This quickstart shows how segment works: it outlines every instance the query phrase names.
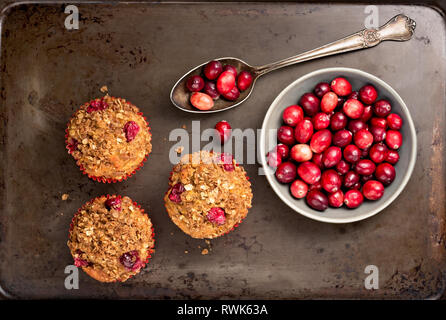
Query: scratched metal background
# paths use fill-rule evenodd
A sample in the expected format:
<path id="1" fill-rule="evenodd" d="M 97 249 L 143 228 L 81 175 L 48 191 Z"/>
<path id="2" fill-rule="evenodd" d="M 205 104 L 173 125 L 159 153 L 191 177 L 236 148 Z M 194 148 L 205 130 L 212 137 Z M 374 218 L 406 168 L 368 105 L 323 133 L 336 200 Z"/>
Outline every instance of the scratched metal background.
<path id="1" fill-rule="evenodd" d="M 444 166 L 445 124 L 445 24 L 442 12 L 426 6 L 379 5 L 381 23 L 402 11 L 417 21 L 415 39 L 405 43 L 385 43 L 373 49 L 318 60 L 274 72 L 259 81 L 251 98 L 241 106 L 228 112 L 203 116 L 184 113 L 174 108 L 168 99 L 171 86 L 189 68 L 213 57 L 235 56 L 255 65 L 271 62 L 321 45 L 363 28 L 364 5 L 280 3 L 204 3 L 184 4 L 143 2 L 127 4 L 80 4 L 80 30 L 67 31 L 64 27 L 64 6 L 60 4 L 24 4 L 7 7 L 2 13 L 0 124 L 1 179 L 0 246 L 0 283 L 4 296 L 19 298 L 273 298 L 438 298 L 443 294 L 446 283 L 445 228 L 445 175 Z M 234 128 L 260 128 L 265 112 L 275 97 L 288 83 L 311 71 L 332 65 L 358 68 L 379 76 L 397 90 L 411 110 L 418 133 L 418 159 L 411 181 L 399 198 L 379 215 L 361 222 L 344 225 L 325 224 L 305 218 L 292 211 L 273 193 L 264 177 L 257 175 L 258 165 L 245 165 L 253 183 L 254 203 L 248 217 L 234 232 L 212 241 L 210 255 L 201 256 L 201 249 L 210 247 L 205 241 L 192 239 L 181 232 L 168 218 L 162 202 L 171 165 L 166 159 L 173 142 L 168 141 L 169 131 L 185 125 L 190 132 L 192 120 L 201 120 L 201 129 L 209 128 L 222 118 L 228 120 Z M 129 195 L 149 212 L 156 229 L 156 252 L 148 267 L 137 276 L 123 284 L 101 284 L 80 272 L 80 290 L 64 289 L 64 266 L 73 263 L 66 245 L 68 227 L 74 211 L 90 198 L 107 193 Z M 64 148 L 64 131 L 67 120 L 80 104 L 101 94 L 98 90 L 105 83 L 112 95 L 125 97 L 140 107 L 150 121 L 153 134 L 153 152 L 144 168 L 128 181 L 109 185 L 95 183 L 82 175 Z M 380 272 L 380 289 L 372 292 L 364 289 L 364 267 L 370 264 L 378 265 Z M 71 195 L 68 201 L 60 201 L 63 193 Z M 11 1 L 1 1 L 3 7 Z"/>

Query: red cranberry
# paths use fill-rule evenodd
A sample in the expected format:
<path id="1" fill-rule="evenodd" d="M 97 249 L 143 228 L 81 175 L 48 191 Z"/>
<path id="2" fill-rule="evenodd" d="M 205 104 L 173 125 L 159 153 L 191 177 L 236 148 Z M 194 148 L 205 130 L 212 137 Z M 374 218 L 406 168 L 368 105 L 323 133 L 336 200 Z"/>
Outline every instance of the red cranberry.
<path id="1" fill-rule="evenodd" d="M 381 127 L 385 129 L 387 128 L 387 122 L 385 118 L 372 117 L 370 121 L 371 126 Z"/>
<path id="2" fill-rule="evenodd" d="M 384 161 L 385 161 L 386 157 L 388 153 L 388 149 L 384 144 L 380 143 L 379 143 L 372 146 L 369 152 L 370 159 L 376 163 L 380 163 Z"/>
<path id="3" fill-rule="evenodd" d="M 323 211 L 327 209 L 328 205 L 328 199 L 326 195 L 320 191 L 318 190 L 312 190 L 307 194 L 306 199 L 306 201 L 309 206 L 314 209 L 319 211 Z"/>
<path id="4" fill-rule="evenodd" d="M 221 153 L 220 158 L 223 164 L 223 169 L 226 171 L 230 172 L 235 170 L 234 164 L 233 162 L 233 158 L 232 154 L 228 153 Z"/>
<path id="5" fill-rule="evenodd" d="M 382 183 L 378 181 L 374 180 L 368 180 L 364 185 L 362 190 L 363 192 L 364 197 L 368 199 L 369 200 L 377 200 L 381 198 L 383 196 L 384 192 L 384 187 Z"/>
<path id="6" fill-rule="evenodd" d="M 311 117 L 315 115 L 320 110 L 319 105 L 320 101 L 319 98 L 312 93 L 305 93 L 301 98 L 299 104 L 304 110 L 306 114 L 307 115 Z"/>
<path id="7" fill-rule="evenodd" d="M 379 100 L 374 103 L 373 108 L 374 113 L 379 117 L 385 117 L 390 114 L 392 108 L 391 107 L 390 103 L 386 100 L 382 99 L 383 100 Z"/>
<path id="8" fill-rule="evenodd" d="M 352 140 L 353 136 L 351 132 L 347 130 L 343 129 L 338 131 L 333 135 L 333 145 L 334 145 L 341 148 L 346 146 L 350 144 Z"/>
<path id="9" fill-rule="evenodd" d="M 349 95 L 352 91 L 352 87 L 350 83 L 344 78 L 342 77 L 337 77 L 339 78 L 335 78 L 331 83 L 331 88 L 337 95 L 341 96 L 345 96 Z"/>
<path id="10" fill-rule="evenodd" d="M 216 124 L 215 128 L 218 133 L 222 144 L 226 142 L 231 136 L 232 129 L 230 125 L 227 121 L 223 120 L 221 121 L 220 121 Z"/>
<path id="11" fill-rule="evenodd" d="M 320 154 L 313 154 L 312 161 L 314 163 L 321 169 L 325 168 L 324 167 L 322 159 L 323 159 L 323 153 L 318 153 Z"/>
<path id="12" fill-rule="evenodd" d="M 289 145 L 291 145 L 295 143 L 294 132 L 293 128 L 292 128 L 288 126 L 281 126 L 278 131 L 277 136 L 278 140 L 283 143 Z"/>
<path id="13" fill-rule="evenodd" d="M 319 181 L 309 186 L 309 191 L 316 190 L 320 190 L 318 191 L 322 190 L 322 186 L 321 181 Z"/>
<path id="14" fill-rule="evenodd" d="M 386 136 L 385 141 L 388 147 L 395 150 L 401 147 L 403 141 L 401 140 L 403 139 L 401 134 L 399 131 L 393 130 L 388 130 Z"/>
<path id="15" fill-rule="evenodd" d="M 200 92 L 195 92 L 191 94 L 190 100 L 191 104 L 196 108 L 203 111 L 210 110 L 214 105 L 214 103 L 212 97 L 204 93 Z"/>
<path id="16" fill-rule="evenodd" d="M 267 153 L 267 162 L 269 166 L 273 168 L 277 168 L 282 162 L 282 158 L 276 151 L 272 151 Z"/>
<path id="17" fill-rule="evenodd" d="M 360 118 L 363 114 L 364 110 L 364 107 L 362 103 L 358 100 L 353 99 L 349 99 L 344 103 L 343 107 L 343 111 L 348 117 L 352 119 L 356 119 Z"/>
<path id="18" fill-rule="evenodd" d="M 208 80 L 215 80 L 221 74 L 223 69 L 222 64 L 218 61 L 209 61 L 204 68 L 204 74 Z M 234 78 L 235 80 L 235 75 Z"/>
<path id="19" fill-rule="evenodd" d="M 75 151 L 77 150 L 79 144 L 77 140 L 73 138 L 70 138 L 68 141 L 67 147 L 69 151 L 70 154 Z"/>
<path id="20" fill-rule="evenodd" d="M 251 74 L 247 71 L 243 71 L 238 75 L 237 80 L 237 85 L 241 92 L 247 89 L 251 86 L 253 78 Z"/>
<path id="21" fill-rule="evenodd" d="M 206 81 L 203 90 L 203 92 L 208 95 L 214 100 L 218 99 L 220 96 L 216 86 L 216 83 L 211 81 Z"/>
<path id="22" fill-rule="evenodd" d="M 296 179 L 297 171 L 296 165 L 290 162 L 283 162 L 278 166 L 276 171 L 275 174 L 278 181 L 282 183 L 289 183 Z"/>
<path id="23" fill-rule="evenodd" d="M 368 181 L 374 178 L 374 176 L 372 173 L 371 175 L 363 176 L 361 176 L 361 180 L 360 178 L 362 184 L 363 184 Z"/>
<path id="24" fill-rule="evenodd" d="M 331 207 L 338 208 L 342 206 L 344 202 L 344 195 L 342 191 L 340 190 L 337 191 L 332 193 L 331 192 L 328 196 L 328 203 Z"/>
<path id="25" fill-rule="evenodd" d="M 285 109 L 282 115 L 282 116 L 284 123 L 290 126 L 295 127 L 298 123 L 302 121 L 304 117 L 303 111 L 301 107 L 297 105 L 291 105 Z"/>
<path id="26" fill-rule="evenodd" d="M 214 224 L 218 225 L 222 225 L 225 224 L 226 221 L 225 212 L 222 208 L 218 207 L 212 207 L 208 212 L 206 216 L 207 220 Z"/>
<path id="27" fill-rule="evenodd" d="M 135 250 L 124 253 L 119 259 L 119 260 L 124 267 L 128 270 L 131 271 L 135 271 L 139 269 L 143 266 L 143 263 L 139 257 L 138 251 Z"/>
<path id="28" fill-rule="evenodd" d="M 361 119 L 355 119 L 350 121 L 349 120 L 348 126 L 348 130 L 349 130 L 354 134 L 359 131 L 359 130 L 364 129 L 368 130 L 368 125 L 360 120 Z"/>
<path id="29" fill-rule="evenodd" d="M 233 89 L 235 85 L 236 79 L 233 73 L 229 71 L 225 71 L 220 74 L 217 80 L 217 89 L 220 94 L 224 94 L 228 93 Z"/>
<path id="30" fill-rule="evenodd" d="M 296 180 L 291 184 L 290 189 L 291 193 L 295 198 L 299 199 L 303 198 L 307 195 L 308 189 L 308 185 L 301 180 Z"/>
<path id="31" fill-rule="evenodd" d="M 367 104 L 368 105 L 374 103 L 378 96 L 377 90 L 376 90 L 374 86 L 370 85 L 366 85 L 362 87 L 361 87 L 359 91 L 359 97 L 363 103 Z"/>
<path id="32" fill-rule="evenodd" d="M 121 201 L 120 197 L 113 197 L 115 198 L 110 198 L 105 201 L 105 205 L 108 210 L 115 209 L 113 210 L 121 211 Z"/>
<path id="33" fill-rule="evenodd" d="M 315 130 L 320 130 L 328 128 L 328 127 L 330 124 L 330 117 L 328 114 L 321 112 L 322 113 L 317 113 L 313 118 L 312 120 L 313 124 Z"/>
<path id="34" fill-rule="evenodd" d="M 359 100 L 359 95 L 358 91 L 353 91 L 348 95 L 347 99 L 352 99 Z"/>
<path id="35" fill-rule="evenodd" d="M 369 105 L 365 106 L 364 107 L 364 111 L 360 119 L 362 121 L 365 123 L 366 123 L 371 119 L 373 115 L 373 111 L 371 106 Z"/>
<path id="36" fill-rule="evenodd" d="M 309 184 L 313 184 L 319 181 L 321 177 L 321 171 L 319 167 L 315 164 L 312 162 L 308 161 L 303 163 L 298 167 L 297 172 L 301 179 L 305 182 Z"/>
<path id="37" fill-rule="evenodd" d="M 126 138 L 127 142 L 130 142 L 135 139 L 140 129 L 139 125 L 135 122 L 134 121 L 130 121 L 126 123 L 124 127 L 124 131 Z"/>
<path id="38" fill-rule="evenodd" d="M 344 175 L 350 170 L 350 166 L 346 161 L 342 160 L 340 160 L 337 164 L 335 168 L 339 174 Z"/>
<path id="39" fill-rule="evenodd" d="M 336 166 L 342 158 L 342 152 L 340 148 L 335 146 L 331 146 L 324 151 L 322 160 L 325 168 L 330 168 Z"/>
<path id="40" fill-rule="evenodd" d="M 395 178 L 396 174 L 395 169 L 391 164 L 387 163 L 382 163 L 377 166 L 377 167 L 375 171 L 375 178 L 386 186 L 390 185 L 393 181 Z"/>
<path id="41" fill-rule="evenodd" d="M 238 99 L 240 95 L 240 93 L 237 87 L 235 85 L 229 92 L 225 93 L 222 94 L 222 95 L 225 99 L 230 101 L 234 101 Z"/>
<path id="42" fill-rule="evenodd" d="M 237 77 L 237 70 L 234 66 L 230 65 L 226 65 L 223 67 L 223 71 L 228 71 L 234 74 L 235 77 Z"/>
<path id="43" fill-rule="evenodd" d="M 74 265 L 79 268 L 80 267 L 88 266 L 89 264 L 89 262 L 80 258 L 76 257 L 74 259 Z"/>
<path id="44" fill-rule="evenodd" d="M 356 208 L 360 206 L 363 202 L 363 196 L 360 191 L 354 189 L 352 190 L 347 191 L 344 197 L 344 202 L 348 208 Z"/>
<path id="45" fill-rule="evenodd" d="M 376 168 L 376 166 L 374 162 L 370 160 L 366 159 L 362 159 L 357 162 L 355 166 L 355 171 L 359 174 L 363 176 L 367 176 L 373 174 Z"/>
<path id="46" fill-rule="evenodd" d="M 193 92 L 197 92 L 202 90 L 205 84 L 203 78 L 197 75 L 194 75 L 189 77 L 186 83 L 186 85 L 189 91 Z"/>
<path id="47" fill-rule="evenodd" d="M 181 195 L 185 190 L 185 189 L 182 183 L 176 183 L 171 189 L 171 193 L 169 194 L 169 198 L 172 202 L 179 203 L 183 200 L 181 200 Z"/>
<path id="48" fill-rule="evenodd" d="M 135 271 L 141 268 L 143 265 L 142 261 L 140 260 L 139 255 L 137 250 L 132 250 L 134 251 L 127 252 L 121 255 L 119 261 L 120 259 L 120 263 L 128 270 L 131 271 Z"/>
<path id="49" fill-rule="evenodd" d="M 312 137 L 310 143 L 311 150 L 316 153 L 321 153 L 331 145 L 332 137 L 332 135 L 330 131 L 326 129 L 316 132 Z"/>
<path id="50" fill-rule="evenodd" d="M 395 164 L 399 161 L 399 155 L 397 151 L 393 150 L 389 150 L 386 155 L 385 161 L 389 162 L 389 163 L 394 165 Z"/>
<path id="51" fill-rule="evenodd" d="M 372 145 L 373 141 L 373 136 L 369 131 L 365 129 L 360 129 L 354 136 L 354 141 L 355 145 L 359 147 L 360 149 L 364 149 L 368 148 Z"/>
<path id="52" fill-rule="evenodd" d="M 338 100 L 337 107 L 342 107 L 346 100 L 345 98 L 339 97 L 338 96 Z"/>
<path id="53" fill-rule="evenodd" d="M 314 93 L 317 97 L 321 99 L 326 93 L 331 91 L 329 83 L 325 82 L 320 82 L 322 83 L 319 83 L 315 86 Z"/>
<path id="54" fill-rule="evenodd" d="M 337 107 L 338 101 L 338 96 L 333 92 L 328 92 L 322 97 L 321 104 L 321 110 L 326 113 L 330 113 L 331 112 Z"/>
<path id="55" fill-rule="evenodd" d="M 331 118 L 331 122 L 330 124 L 331 128 L 333 131 L 337 131 L 345 128 L 347 124 L 347 118 L 345 114 L 341 112 L 335 112 Z"/>
<path id="56" fill-rule="evenodd" d="M 307 145 L 309 144 L 295 144 L 291 149 L 290 154 L 292 159 L 298 162 L 303 162 L 311 160 L 313 153 L 311 150 L 310 146 Z"/>
<path id="57" fill-rule="evenodd" d="M 369 147 L 365 149 L 361 149 L 361 159 L 364 159 L 368 157 L 369 155 L 369 153 L 370 147 Z"/>
<path id="58" fill-rule="evenodd" d="M 313 134 L 313 125 L 311 121 L 307 119 L 304 119 L 304 120 L 298 123 L 295 128 L 294 135 L 297 142 L 301 143 L 305 143 L 309 141 Z"/>
<path id="59" fill-rule="evenodd" d="M 327 170 L 322 173 L 321 180 L 322 188 L 329 193 L 335 192 L 339 190 L 341 188 L 342 182 L 341 176 L 334 170 L 332 169 L 328 169 L 330 170 Z"/>
<path id="60" fill-rule="evenodd" d="M 351 163 L 355 163 L 360 160 L 361 155 L 361 151 L 357 146 L 350 144 L 352 145 L 349 145 L 344 148 L 343 155 L 345 160 Z"/>
<path id="61" fill-rule="evenodd" d="M 370 129 L 370 131 L 373 137 L 374 142 L 380 142 L 385 140 L 386 136 L 386 131 L 383 127 L 373 126 Z"/>
<path id="62" fill-rule="evenodd" d="M 100 111 L 106 109 L 108 106 L 107 102 L 104 101 L 103 98 L 102 99 L 98 99 L 91 101 L 89 106 L 88 106 L 86 111 L 89 113 L 96 111 Z"/>
<path id="63" fill-rule="evenodd" d="M 276 151 L 281 158 L 284 159 L 288 158 L 289 154 L 289 147 L 286 145 L 282 144 L 278 144 L 276 147 Z"/>
<path id="64" fill-rule="evenodd" d="M 352 171 L 348 171 L 344 176 L 343 185 L 345 188 L 352 188 L 360 181 L 360 177 L 356 172 Z"/>
<path id="65" fill-rule="evenodd" d="M 386 119 L 387 123 L 390 129 L 395 130 L 400 130 L 402 126 L 403 122 L 402 118 L 397 114 L 393 113 L 389 114 Z"/>

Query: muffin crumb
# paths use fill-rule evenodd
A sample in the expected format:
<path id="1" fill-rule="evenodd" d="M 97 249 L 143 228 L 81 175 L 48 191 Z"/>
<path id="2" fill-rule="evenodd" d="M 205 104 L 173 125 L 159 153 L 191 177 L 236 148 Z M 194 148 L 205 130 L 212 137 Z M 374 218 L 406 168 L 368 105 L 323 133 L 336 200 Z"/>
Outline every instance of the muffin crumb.
<path id="1" fill-rule="evenodd" d="M 64 193 L 63 195 L 62 193 L 61 199 L 62 201 L 66 201 L 69 197 L 69 194 Z"/>

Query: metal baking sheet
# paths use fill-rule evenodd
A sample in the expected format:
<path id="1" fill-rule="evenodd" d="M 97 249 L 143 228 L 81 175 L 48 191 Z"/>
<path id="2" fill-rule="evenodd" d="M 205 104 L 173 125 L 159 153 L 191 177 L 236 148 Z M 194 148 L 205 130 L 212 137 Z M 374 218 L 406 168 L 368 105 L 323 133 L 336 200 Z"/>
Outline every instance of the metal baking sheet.
<path id="1" fill-rule="evenodd" d="M 439 298 L 444 292 L 446 275 L 445 236 L 445 176 L 444 165 L 446 84 L 445 23 L 442 12 L 426 6 L 378 5 L 380 23 L 401 12 L 417 21 L 416 37 L 405 43 L 384 43 L 375 48 L 309 62 L 274 72 L 258 81 L 252 97 L 241 106 L 223 113 L 202 115 L 184 113 L 173 107 L 169 99 L 170 86 L 188 69 L 214 57 L 235 56 L 255 65 L 271 62 L 317 47 L 363 28 L 365 16 L 363 5 L 336 4 L 262 3 L 78 3 L 80 17 L 79 30 L 65 30 L 65 4 L 2 2 L 0 125 L 1 178 L 0 191 L 0 286 L 5 297 L 22 298 L 231 298 L 295 299 L 300 298 Z M 365 221 L 343 225 L 325 224 L 302 217 L 283 204 L 270 188 L 264 176 L 258 176 L 258 164 L 245 165 L 253 185 L 254 201 L 247 218 L 234 232 L 208 243 L 185 236 L 169 219 L 162 202 L 172 164 L 167 161 L 170 148 L 177 141 L 169 141 L 169 132 L 184 125 L 190 133 L 193 120 L 200 120 L 201 130 L 213 127 L 218 120 L 227 119 L 234 128 L 260 128 L 265 112 L 278 93 L 293 80 L 313 70 L 333 66 L 358 68 L 378 76 L 395 88 L 407 104 L 413 116 L 418 136 L 418 157 L 414 173 L 407 187 L 394 203 L 381 213 Z M 145 271 L 125 283 L 101 284 L 80 271 L 79 289 L 67 290 L 64 285 L 66 266 L 73 262 L 66 245 L 68 228 L 74 212 L 90 198 L 108 193 L 129 195 L 149 212 L 156 230 L 156 252 Z M 112 95 L 124 97 L 140 107 L 150 121 L 153 135 L 153 152 L 142 170 L 125 182 L 106 185 L 94 182 L 83 176 L 64 148 L 64 131 L 68 118 L 82 103 L 100 95 L 99 88 L 106 84 Z M 364 284 L 366 265 L 376 265 L 379 270 L 379 290 L 366 290 Z M 210 253 L 202 256 L 201 249 L 211 247 Z M 70 194 L 67 201 L 60 200 L 63 193 Z"/>

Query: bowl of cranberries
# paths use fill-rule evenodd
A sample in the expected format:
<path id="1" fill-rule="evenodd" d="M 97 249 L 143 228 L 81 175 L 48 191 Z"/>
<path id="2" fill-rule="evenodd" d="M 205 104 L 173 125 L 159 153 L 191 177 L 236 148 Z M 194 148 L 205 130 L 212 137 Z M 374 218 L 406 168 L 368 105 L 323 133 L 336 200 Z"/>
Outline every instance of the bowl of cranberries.
<path id="1" fill-rule="evenodd" d="M 403 100 L 392 87 L 377 77 L 358 69 L 344 68 L 327 68 L 310 73 L 293 82 L 280 93 L 269 108 L 263 123 L 260 144 L 263 165 L 267 179 L 276 193 L 288 206 L 307 217 L 324 222 L 337 223 L 345 223 L 357 221 L 373 216 L 391 204 L 402 191 L 410 179 L 416 160 L 416 132 L 409 110 Z"/>

